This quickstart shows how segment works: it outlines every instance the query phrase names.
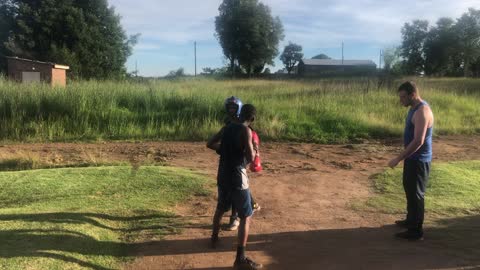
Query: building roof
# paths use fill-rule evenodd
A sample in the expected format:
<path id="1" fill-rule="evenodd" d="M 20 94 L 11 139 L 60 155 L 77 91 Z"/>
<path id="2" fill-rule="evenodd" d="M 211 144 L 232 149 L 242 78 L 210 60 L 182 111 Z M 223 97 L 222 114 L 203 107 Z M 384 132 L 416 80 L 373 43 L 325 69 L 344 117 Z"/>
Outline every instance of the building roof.
<path id="1" fill-rule="evenodd" d="M 8 57 L 8 56 L 5 58 L 10 59 L 22 61 L 35 63 L 40 64 L 49 65 L 53 67 L 53 68 L 69 70 L 69 66 L 57 64 L 50 62 L 44 62 L 35 60 L 27 59 L 16 57 Z"/>
<path id="2" fill-rule="evenodd" d="M 340 65 L 349 66 L 366 66 L 364 65 L 372 66 L 370 65 L 376 66 L 376 65 L 373 61 L 369 60 L 343 60 L 342 64 L 342 60 L 330 59 L 302 59 L 302 61 L 305 65 L 324 66 L 342 66 Z"/>

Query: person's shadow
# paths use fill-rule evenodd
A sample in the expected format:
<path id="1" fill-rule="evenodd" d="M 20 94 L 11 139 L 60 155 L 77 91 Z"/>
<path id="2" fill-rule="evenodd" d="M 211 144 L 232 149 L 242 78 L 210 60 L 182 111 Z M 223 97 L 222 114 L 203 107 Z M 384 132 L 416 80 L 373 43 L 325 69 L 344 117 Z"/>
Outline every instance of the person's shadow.
<path id="1" fill-rule="evenodd" d="M 425 241 L 412 241 L 396 239 L 392 236 L 403 229 L 391 225 L 375 228 L 331 229 L 254 235 L 250 235 L 246 251 L 261 251 L 272 258 L 275 263 L 267 266 L 268 269 L 380 269 L 454 269 L 459 268 L 480 269 L 480 216 L 471 216 L 458 218 L 439 220 L 435 227 L 425 228 Z M 215 252 L 231 252 L 235 242 L 235 237 L 221 238 L 221 244 L 215 249 L 207 249 L 209 239 L 183 240 L 170 240 L 151 243 L 145 243 L 138 256 L 165 255 L 177 255 Z M 215 267 L 207 269 L 228 269 Z"/>
<path id="2" fill-rule="evenodd" d="M 267 269 L 436 269 L 468 267 L 472 269 L 480 265 L 480 216 L 466 217 L 440 220 L 436 226 L 426 229 L 425 242 L 412 242 L 393 239 L 392 234 L 400 230 L 392 226 L 370 228 L 332 229 L 252 235 L 250 236 L 247 250 L 263 252 L 272 258 L 275 264 L 269 265 Z M 63 252 L 85 255 L 122 257 L 135 255 L 140 256 L 175 255 L 232 251 L 232 245 L 235 241 L 235 237 L 223 237 L 217 249 L 208 249 L 208 239 L 168 240 L 147 241 L 136 243 L 127 243 L 97 240 L 91 236 L 68 230 L 56 230 L 28 229 L 24 230 L 0 230 L 0 258 L 31 257 L 51 258 L 77 264 L 81 266 L 97 270 L 109 269 L 109 268 L 70 256 L 58 253 Z M 91 213 L 52 213 L 47 214 L 13 215 L 0 215 L 0 222 L 17 221 L 86 224 L 97 226 L 104 229 L 120 231 L 141 231 L 157 228 L 167 229 L 181 227 L 181 223 L 175 223 L 176 218 L 169 215 L 148 215 L 129 217 L 121 217 Z M 148 220 L 147 224 L 158 223 L 153 226 L 126 228 L 112 228 L 103 224 L 102 220 L 110 220 L 136 222 Z M 217 270 L 227 269 L 213 267 Z"/>

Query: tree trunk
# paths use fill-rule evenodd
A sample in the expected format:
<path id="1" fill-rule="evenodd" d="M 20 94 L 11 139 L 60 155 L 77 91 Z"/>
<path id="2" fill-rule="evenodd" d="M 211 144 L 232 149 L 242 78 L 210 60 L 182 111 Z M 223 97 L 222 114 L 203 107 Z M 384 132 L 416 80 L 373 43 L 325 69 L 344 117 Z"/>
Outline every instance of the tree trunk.
<path id="1" fill-rule="evenodd" d="M 464 62 L 464 77 L 468 77 L 469 72 L 468 67 L 469 69 L 469 64 L 468 57 L 465 57 Z"/>

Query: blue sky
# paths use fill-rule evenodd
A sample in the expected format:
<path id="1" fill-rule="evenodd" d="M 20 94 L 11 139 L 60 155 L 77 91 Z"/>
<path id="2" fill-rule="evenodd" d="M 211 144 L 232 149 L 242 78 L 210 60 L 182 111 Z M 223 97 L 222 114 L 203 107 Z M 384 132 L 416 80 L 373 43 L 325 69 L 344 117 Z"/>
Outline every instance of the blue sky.
<path id="1" fill-rule="evenodd" d="M 280 44 L 280 53 L 289 41 L 302 45 L 305 57 L 309 58 L 322 52 L 336 59 L 341 59 L 341 43 L 344 42 L 344 59 L 361 60 L 372 60 L 378 64 L 380 49 L 400 44 L 401 40 L 400 30 L 404 23 L 417 19 L 424 19 L 433 24 L 441 17 L 450 17 L 456 19 L 470 7 L 480 9 L 480 0 L 353 0 L 259 0 L 270 6 L 273 16 L 279 16 L 285 29 L 285 38 Z M 197 70 L 198 74 L 204 67 L 220 67 L 226 64 L 222 51 L 215 36 L 214 19 L 218 12 L 218 7 L 222 0 L 109 0 L 110 5 L 114 6 L 117 12 L 122 18 L 121 22 L 128 34 L 141 33 L 140 39 L 127 63 L 128 72 L 134 70 L 137 62 L 140 76 L 162 76 L 173 70 L 183 67 L 188 74 L 194 74 L 194 57 L 193 42 L 197 41 Z M 269 69 L 275 71 L 283 67 L 277 56 L 275 60 L 276 66 Z"/>

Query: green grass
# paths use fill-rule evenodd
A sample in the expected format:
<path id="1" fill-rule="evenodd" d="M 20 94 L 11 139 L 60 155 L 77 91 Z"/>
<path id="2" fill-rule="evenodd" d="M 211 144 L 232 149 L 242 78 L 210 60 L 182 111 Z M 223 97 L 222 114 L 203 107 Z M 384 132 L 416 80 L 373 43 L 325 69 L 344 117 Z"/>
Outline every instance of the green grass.
<path id="1" fill-rule="evenodd" d="M 168 167 L 147 166 L 136 169 L 126 166 L 112 167 L 48 169 L 11 172 L 0 172 L 0 269 L 117 269 L 130 258 L 128 252 L 142 245 L 143 240 L 160 240 L 165 234 L 175 233 L 183 222 L 168 211 L 174 205 L 194 195 L 203 196 L 208 194 L 205 188 L 206 179 L 186 170 Z"/>
<path id="2" fill-rule="evenodd" d="M 0 137 L 5 141 L 35 141 L 140 140 L 205 140 L 221 127 L 224 116 L 223 102 L 226 97 L 236 95 L 246 103 L 253 103 L 258 109 L 258 121 L 254 124 L 264 140 L 329 143 L 353 141 L 364 138 L 381 138 L 401 135 L 407 109 L 399 105 L 396 89 L 402 80 L 384 82 L 377 79 L 358 78 L 311 80 L 219 80 L 199 78 L 190 79 L 151 81 L 145 83 L 84 81 L 70 83 L 67 88 L 53 89 L 46 85 L 23 85 L 0 79 Z M 430 104 L 436 117 L 435 134 L 480 134 L 480 79 L 417 79 L 422 95 Z"/>
<path id="3" fill-rule="evenodd" d="M 461 161 L 463 162 L 433 163 L 430 178 L 427 186 L 426 201 L 426 211 L 435 215 L 443 216 L 474 215 L 480 214 L 480 161 Z M 374 177 L 375 196 L 367 201 L 367 205 L 387 213 L 405 213 L 406 201 L 402 183 L 402 169 L 398 168 L 393 170 L 389 170 Z"/>

